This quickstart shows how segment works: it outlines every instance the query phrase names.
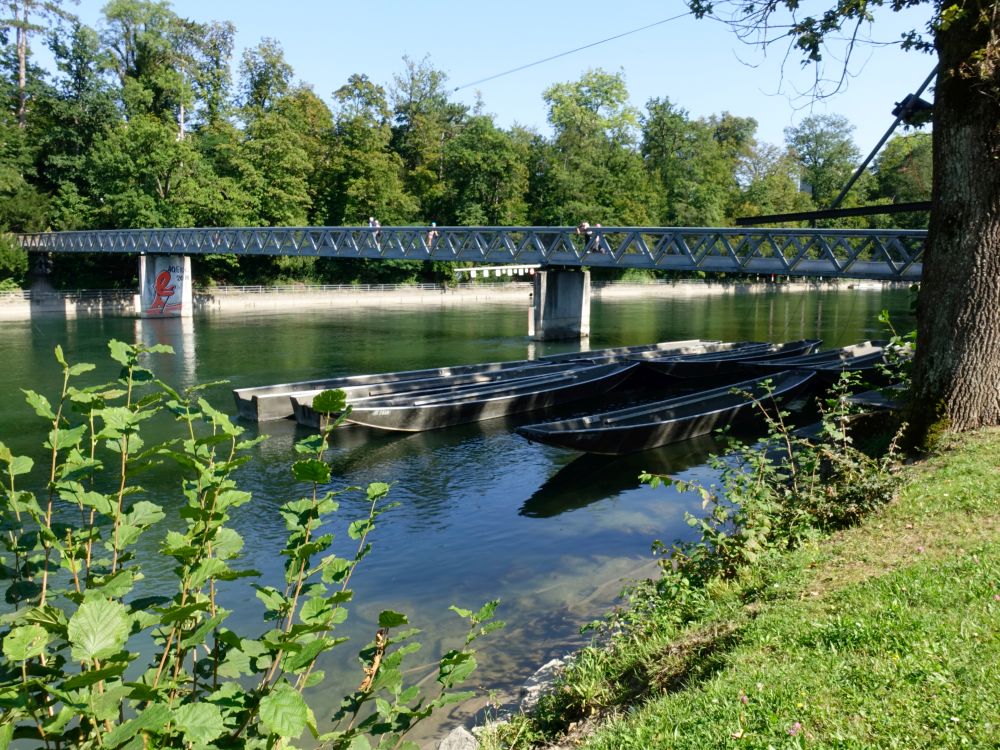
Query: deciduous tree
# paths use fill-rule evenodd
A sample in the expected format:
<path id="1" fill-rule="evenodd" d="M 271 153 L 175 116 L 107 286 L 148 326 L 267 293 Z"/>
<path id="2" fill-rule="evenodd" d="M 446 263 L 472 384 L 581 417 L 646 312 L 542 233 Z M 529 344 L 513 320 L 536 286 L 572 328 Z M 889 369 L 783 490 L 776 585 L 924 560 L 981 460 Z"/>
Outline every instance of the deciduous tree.
<path id="1" fill-rule="evenodd" d="M 717 5 L 732 10 L 729 21 L 767 43 L 776 41 L 775 32 L 815 63 L 822 64 L 830 41 L 846 37 L 852 50 L 861 29 L 872 22 L 876 9 L 898 10 L 918 6 L 926 8 L 927 30 L 915 29 L 904 36 L 904 45 L 936 54 L 937 76 L 934 90 L 932 207 L 918 308 L 917 348 L 909 415 L 915 439 L 927 438 L 943 425 L 960 431 L 1000 423 L 1000 169 L 995 166 L 1000 162 L 1000 5 L 986 0 L 963 0 L 957 3 L 866 0 L 833 3 L 815 14 L 802 10 L 799 1 L 715 3 L 710 0 L 691 0 L 690 5 L 698 15 L 714 14 Z"/>

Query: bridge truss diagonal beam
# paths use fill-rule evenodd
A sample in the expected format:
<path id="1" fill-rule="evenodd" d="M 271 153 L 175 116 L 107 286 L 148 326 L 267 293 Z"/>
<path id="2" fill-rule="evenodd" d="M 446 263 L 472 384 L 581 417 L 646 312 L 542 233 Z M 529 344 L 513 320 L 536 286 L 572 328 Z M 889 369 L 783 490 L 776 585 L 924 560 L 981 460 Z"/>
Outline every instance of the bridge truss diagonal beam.
<path id="1" fill-rule="evenodd" d="M 489 264 L 608 267 L 917 281 L 921 277 L 925 230 L 882 229 L 878 230 L 830 229 L 642 227 L 602 227 L 580 235 L 574 227 L 405 227 L 299 227 L 156 229 L 53 232 L 17 235 L 21 246 L 32 252 L 83 253 L 285 255 L 348 258 L 453 261 Z"/>

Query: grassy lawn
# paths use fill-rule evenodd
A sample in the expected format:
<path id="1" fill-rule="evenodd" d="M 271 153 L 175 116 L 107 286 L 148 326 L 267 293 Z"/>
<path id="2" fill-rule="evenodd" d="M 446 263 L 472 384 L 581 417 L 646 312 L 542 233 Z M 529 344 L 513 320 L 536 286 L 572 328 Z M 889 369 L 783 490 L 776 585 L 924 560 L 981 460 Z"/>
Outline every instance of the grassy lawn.
<path id="1" fill-rule="evenodd" d="M 586 652 L 536 721 L 517 719 L 483 744 L 487 747 L 525 746 L 545 742 L 592 748 L 960 748 L 1000 747 L 1000 430 L 955 438 L 938 456 L 904 469 L 904 486 L 897 500 L 856 526 L 807 545 L 760 570 L 718 587 L 701 616 L 681 625 L 655 621 L 632 638 L 620 639 L 612 650 Z"/>

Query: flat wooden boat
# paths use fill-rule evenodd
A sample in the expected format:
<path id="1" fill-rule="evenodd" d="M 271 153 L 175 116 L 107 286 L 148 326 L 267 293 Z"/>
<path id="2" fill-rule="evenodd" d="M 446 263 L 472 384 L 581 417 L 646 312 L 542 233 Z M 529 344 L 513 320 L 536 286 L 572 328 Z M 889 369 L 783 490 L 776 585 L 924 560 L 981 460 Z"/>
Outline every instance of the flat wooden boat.
<path id="1" fill-rule="evenodd" d="M 565 371 L 518 379 L 510 382 L 463 389 L 455 394 L 441 391 L 367 399 L 354 403 L 346 421 L 380 429 L 413 432 L 435 429 L 551 407 L 576 400 L 594 397 L 609 391 L 624 381 L 638 365 L 633 362 L 614 362 L 607 364 L 576 364 Z"/>
<path id="2" fill-rule="evenodd" d="M 838 379 L 843 372 L 850 371 L 860 372 L 867 376 L 875 373 L 877 365 L 884 362 L 884 341 L 866 341 L 859 344 L 840 348 L 818 351 L 807 355 L 771 360 L 748 360 L 740 364 L 740 371 L 749 374 L 762 374 L 791 368 L 813 370 L 821 381 L 830 383 Z"/>
<path id="3" fill-rule="evenodd" d="M 269 421 L 294 416 L 290 396 L 294 394 L 316 394 L 323 390 L 400 385 L 414 381 L 425 381 L 430 378 L 472 376 L 502 372 L 509 369 L 518 369 L 532 365 L 531 361 L 520 360 L 504 362 L 495 362 L 373 374 L 354 375 L 257 387 L 234 389 L 233 393 L 239 416 L 252 421 Z"/>
<path id="4" fill-rule="evenodd" d="M 821 340 L 810 339 L 776 344 L 748 342 L 727 352 L 715 352 L 686 356 L 670 356 L 639 360 L 646 367 L 675 378 L 708 378 L 731 375 L 739 372 L 742 363 L 750 361 L 779 360 L 809 354 L 820 344 Z"/>
<path id="5" fill-rule="evenodd" d="M 300 402 L 307 403 L 311 396 L 328 389 L 346 389 L 369 387 L 372 393 L 390 393 L 395 389 L 404 392 L 408 383 L 436 378 L 472 379 L 524 368 L 586 359 L 591 361 L 624 359 L 628 356 L 674 354 L 710 351 L 726 345 L 721 342 L 693 339 L 644 345 L 551 355 L 532 360 L 516 360 L 373 374 L 353 375 L 255 387 L 233 389 L 238 416 L 251 421 L 271 421 L 295 416 L 291 397 L 295 396 Z"/>
<path id="6" fill-rule="evenodd" d="M 589 453 L 619 455 L 645 450 L 694 437 L 708 434 L 717 429 L 753 415 L 756 408 L 753 397 L 770 408 L 774 402 L 790 398 L 806 390 L 815 375 L 812 371 L 791 370 L 689 395 L 588 416 L 519 427 L 516 432 L 532 441 Z M 770 379 L 770 396 L 765 384 Z"/>
<path id="7" fill-rule="evenodd" d="M 398 382 L 381 383 L 343 388 L 346 402 L 352 406 L 361 406 L 374 400 L 379 402 L 390 397 L 423 398 L 441 394 L 446 394 L 459 396 L 468 391 L 505 383 L 514 384 L 568 371 L 583 365 L 577 362 L 559 362 L 531 364 L 521 368 L 509 368 L 494 372 L 432 377 Z M 312 409 L 313 400 L 322 390 L 289 394 L 296 421 L 305 426 L 318 428 L 320 424 L 320 415 Z"/>

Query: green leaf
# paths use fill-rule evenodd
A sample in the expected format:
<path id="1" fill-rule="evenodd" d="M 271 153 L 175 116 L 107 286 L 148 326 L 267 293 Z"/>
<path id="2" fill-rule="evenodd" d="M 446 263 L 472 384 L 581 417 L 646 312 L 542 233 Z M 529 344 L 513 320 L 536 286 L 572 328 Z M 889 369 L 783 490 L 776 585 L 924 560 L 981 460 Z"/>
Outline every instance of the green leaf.
<path id="1" fill-rule="evenodd" d="M 324 462 L 314 459 L 309 459 L 300 461 L 294 462 L 292 466 L 292 472 L 295 479 L 299 481 L 310 482 L 325 484 L 330 481 L 331 473 L 330 467 Z"/>
<path id="2" fill-rule="evenodd" d="M 67 367 L 67 365 L 61 345 L 57 344 L 54 349 L 54 355 L 57 362 L 63 367 Z"/>
<path id="3" fill-rule="evenodd" d="M 162 728 L 169 723 L 171 716 L 171 709 L 164 704 L 156 703 L 146 708 L 137 716 L 116 727 L 104 737 L 104 747 L 117 747 L 134 736 L 139 732 L 147 729 Z"/>
<path id="4" fill-rule="evenodd" d="M 34 463 L 33 459 L 28 456 L 13 456 L 9 463 L 8 472 L 11 476 L 23 475 L 28 473 L 32 470 Z"/>
<path id="5" fill-rule="evenodd" d="M 108 344 L 111 358 L 126 368 L 129 364 L 133 356 L 134 347 L 118 340 L 112 339 Z"/>
<path id="6" fill-rule="evenodd" d="M 463 691 L 461 692 L 445 693 L 438 697 L 434 702 L 434 707 L 439 708 L 448 705 L 462 702 L 475 697 L 476 693 L 473 691 Z"/>
<path id="7" fill-rule="evenodd" d="M 304 730 L 308 719 L 308 709 L 303 698 L 292 686 L 285 683 L 280 683 L 260 701 L 260 720 L 268 731 L 282 737 L 298 738 Z"/>
<path id="8" fill-rule="evenodd" d="M 494 616 L 495 611 L 499 604 L 499 600 L 491 600 L 483 605 L 479 611 L 474 615 L 474 622 L 477 624 L 486 620 L 490 619 Z"/>
<path id="9" fill-rule="evenodd" d="M 294 447 L 297 453 L 317 455 L 325 446 L 325 440 L 322 434 L 316 433 L 296 442 Z"/>
<path id="10" fill-rule="evenodd" d="M 49 639 L 47 631 L 39 625 L 30 624 L 13 628 L 3 639 L 3 654 L 12 661 L 23 662 L 41 655 L 44 651 Z"/>
<path id="11" fill-rule="evenodd" d="M 272 587 L 267 587 L 255 586 L 257 598 L 261 600 L 269 611 L 281 611 L 288 607 L 288 599 L 278 591 Z"/>
<path id="12" fill-rule="evenodd" d="M 352 522 L 348 527 L 347 533 L 352 540 L 359 540 L 363 535 L 371 530 L 375 526 L 371 519 L 366 518 Z"/>
<path id="13" fill-rule="evenodd" d="M 95 365 L 88 363 L 78 363 L 68 368 L 68 373 L 70 377 L 74 377 L 95 370 Z"/>
<path id="14" fill-rule="evenodd" d="M 214 616 L 204 621 L 193 631 L 180 641 L 183 648 L 190 648 L 202 645 L 205 640 L 208 633 L 218 627 L 230 614 L 229 610 L 220 609 Z"/>
<path id="15" fill-rule="evenodd" d="M 121 603 L 105 600 L 96 600 L 83 603 L 68 621 L 68 638 L 72 647 L 73 659 L 90 661 L 107 657 L 119 652 L 127 641 L 129 627 L 129 620 L 126 609 Z"/>
<path id="16" fill-rule="evenodd" d="M 210 703 L 201 702 L 182 705 L 172 712 L 172 718 L 175 725 L 183 734 L 186 741 L 196 745 L 206 745 L 223 734 L 226 730 L 221 711 L 219 707 Z"/>
<path id="17" fill-rule="evenodd" d="M 135 583 L 135 569 L 125 569 L 102 581 L 98 580 L 93 584 L 93 588 L 88 590 L 88 594 L 95 590 L 99 591 L 100 595 L 107 598 L 116 599 L 120 599 L 130 592 Z"/>
<path id="18" fill-rule="evenodd" d="M 135 425 L 138 421 L 137 415 L 129 409 L 124 407 L 109 407 L 97 411 L 96 414 L 104 423 L 104 427 L 100 432 L 99 436 L 103 438 L 112 438 L 117 437 L 124 433 L 132 431 Z"/>
<path id="19" fill-rule="evenodd" d="M 408 624 L 408 619 L 406 615 L 390 610 L 386 610 L 381 612 L 378 619 L 379 627 L 388 628 L 398 627 L 402 625 Z"/>
<path id="20" fill-rule="evenodd" d="M 87 508 L 92 508 L 102 515 L 109 516 L 114 514 L 115 510 L 115 505 L 111 496 L 107 495 L 103 495 L 99 492 L 85 492 L 76 496 L 76 501 Z"/>
<path id="21" fill-rule="evenodd" d="M 217 558 L 208 558 L 199 563 L 192 572 L 188 581 L 189 586 L 196 589 L 199 588 L 210 579 L 214 578 L 218 578 L 228 573 L 230 569 L 224 561 Z"/>
<path id="22" fill-rule="evenodd" d="M 112 679 L 122 674 L 128 666 L 127 662 L 113 662 L 111 666 L 100 669 L 83 672 L 77 674 L 64 681 L 61 687 L 64 690 L 74 690 L 92 685 L 105 680 Z"/>
<path id="23" fill-rule="evenodd" d="M 212 551 L 219 559 L 224 560 L 232 559 L 239 555 L 244 545 L 244 541 L 237 531 L 228 527 L 221 527 L 216 532 L 212 544 Z"/>
<path id="24" fill-rule="evenodd" d="M 126 515 L 127 522 L 130 524 L 140 528 L 145 528 L 163 519 L 165 515 L 161 507 L 153 503 L 146 501 L 139 501 L 132 506 Z"/>
<path id="25" fill-rule="evenodd" d="M 317 394 L 313 399 L 311 408 L 318 413 L 327 415 L 342 412 L 346 405 L 346 396 L 343 390 L 325 390 Z"/>
<path id="26" fill-rule="evenodd" d="M 216 499 L 215 507 L 218 512 L 230 508 L 239 507 L 248 502 L 252 499 L 252 493 L 244 491 L 232 489 L 220 492 Z"/>
<path id="27" fill-rule="evenodd" d="M 332 614 L 333 608 L 330 602 L 324 597 L 314 597 L 306 600 L 303 604 L 300 610 L 300 618 L 303 623 L 308 624 L 317 624 L 323 622 Z"/>
<path id="28" fill-rule="evenodd" d="M 318 638 L 305 644 L 300 651 L 285 657 L 282 666 L 287 672 L 296 672 L 306 667 L 313 662 L 318 655 L 336 645 L 334 640 L 327 638 Z"/>
<path id="29" fill-rule="evenodd" d="M 73 429 L 65 428 L 50 431 L 44 447 L 62 450 L 78 446 L 83 438 L 87 431 L 87 425 L 79 425 Z"/>
<path id="30" fill-rule="evenodd" d="M 387 495 L 390 489 L 390 485 L 380 482 L 374 482 L 368 485 L 366 492 L 368 499 L 371 500 L 379 499 Z"/>
<path id="31" fill-rule="evenodd" d="M 55 415 L 47 398 L 31 390 L 21 389 L 25 396 L 25 400 L 34 410 L 38 416 L 48 420 L 55 420 Z"/>
<path id="32" fill-rule="evenodd" d="M 438 680 L 445 688 L 449 688 L 464 681 L 478 666 L 473 653 L 453 650 L 443 656 L 440 662 Z"/>
<path id="33" fill-rule="evenodd" d="M 229 649 L 226 654 L 225 658 L 218 669 L 218 674 L 224 677 L 237 678 L 244 675 L 248 675 L 252 674 L 252 669 L 250 659 L 248 655 L 239 649 Z"/>

